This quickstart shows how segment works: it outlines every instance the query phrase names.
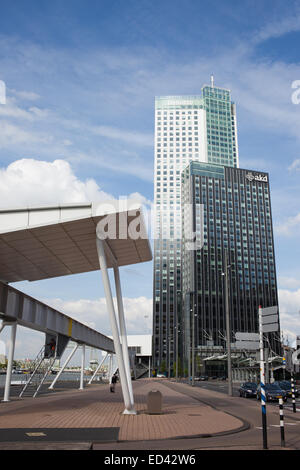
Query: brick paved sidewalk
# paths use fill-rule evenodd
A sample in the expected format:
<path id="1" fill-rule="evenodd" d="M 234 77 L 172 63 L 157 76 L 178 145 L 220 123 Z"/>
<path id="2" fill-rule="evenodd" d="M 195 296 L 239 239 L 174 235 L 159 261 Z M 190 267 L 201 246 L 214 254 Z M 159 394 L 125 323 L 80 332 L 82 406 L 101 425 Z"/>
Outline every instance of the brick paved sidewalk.
<path id="1" fill-rule="evenodd" d="M 243 424 L 239 419 L 201 403 L 177 390 L 170 389 L 163 380 L 149 379 L 144 379 L 133 382 L 135 400 L 137 415 L 123 415 L 124 408 L 120 384 L 117 384 L 116 393 L 111 395 L 108 385 L 101 385 L 97 384 L 86 387 L 83 391 L 77 390 L 66 391 L 57 393 L 53 392 L 36 398 L 15 399 L 8 403 L 0 403 L 0 429 L 37 428 L 91 428 L 114 427 L 119 428 L 119 441 L 131 441 L 164 439 L 180 437 L 187 437 L 228 432 L 241 428 Z M 152 390 L 159 390 L 163 397 L 162 415 L 147 415 L 147 393 Z"/>

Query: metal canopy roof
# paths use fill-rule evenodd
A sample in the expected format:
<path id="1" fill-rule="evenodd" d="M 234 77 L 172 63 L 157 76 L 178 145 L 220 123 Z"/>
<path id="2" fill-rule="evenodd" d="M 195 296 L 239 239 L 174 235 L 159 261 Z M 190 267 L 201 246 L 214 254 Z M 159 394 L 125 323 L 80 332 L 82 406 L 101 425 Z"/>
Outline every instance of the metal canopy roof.
<path id="1" fill-rule="evenodd" d="M 99 261 L 96 245 L 96 229 L 98 222 L 104 219 L 115 228 L 115 236 L 106 238 L 106 250 L 108 267 L 112 267 L 111 254 L 119 266 L 128 265 L 152 260 L 152 254 L 140 206 L 127 201 L 128 209 L 118 210 L 119 200 L 117 204 L 106 200 L 104 203 L 96 203 L 30 208 L 0 210 L 0 280 L 8 282 L 14 282 L 27 280 L 32 281 L 73 274 L 99 270 Z M 131 225 L 135 226 L 138 220 L 139 238 L 131 237 L 127 235 Z"/>

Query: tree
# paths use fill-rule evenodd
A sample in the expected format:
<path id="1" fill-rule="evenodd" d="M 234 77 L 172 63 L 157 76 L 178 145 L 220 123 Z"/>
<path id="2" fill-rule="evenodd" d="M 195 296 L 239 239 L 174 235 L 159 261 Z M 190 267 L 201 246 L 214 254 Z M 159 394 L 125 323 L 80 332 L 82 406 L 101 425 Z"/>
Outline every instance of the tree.
<path id="1" fill-rule="evenodd" d="M 164 359 L 161 363 L 160 370 L 161 373 L 165 373 L 167 369 L 166 368 L 166 362 Z"/>
<path id="2" fill-rule="evenodd" d="M 201 359 L 200 356 L 197 355 L 196 358 L 196 374 L 199 374 L 200 376 L 201 369 L 203 364 Z"/>
<path id="3" fill-rule="evenodd" d="M 178 358 L 178 377 L 182 377 L 183 375 L 183 370 L 180 358 Z M 174 374 L 172 375 L 176 376 L 176 362 L 174 362 L 173 368 L 173 372 Z"/>

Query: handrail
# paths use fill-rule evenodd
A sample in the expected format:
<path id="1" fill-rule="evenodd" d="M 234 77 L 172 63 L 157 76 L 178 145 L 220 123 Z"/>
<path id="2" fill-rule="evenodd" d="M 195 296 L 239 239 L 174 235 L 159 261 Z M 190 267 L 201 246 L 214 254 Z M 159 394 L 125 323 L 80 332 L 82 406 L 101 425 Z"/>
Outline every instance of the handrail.
<path id="1" fill-rule="evenodd" d="M 20 399 L 21 398 L 23 394 L 31 383 L 32 383 L 33 379 L 36 375 L 39 368 L 45 358 L 44 355 L 45 350 L 45 346 L 43 346 L 37 355 L 34 361 L 33 360 L 33 365 L 32 369 L 33 369 L 32 373 L 31 373 L 29 378 L 19 395 Z"/>
<path id="2" fill-rule="evenodd" d="M 49 367 L 47 369 L 34 394 L 33 397 L 37 397 L 36 396 L 39 390 L 43 384 L 47 376 L 51 370 L 56 359 L 56 356 L 55 356 L 51 358 Z"/>

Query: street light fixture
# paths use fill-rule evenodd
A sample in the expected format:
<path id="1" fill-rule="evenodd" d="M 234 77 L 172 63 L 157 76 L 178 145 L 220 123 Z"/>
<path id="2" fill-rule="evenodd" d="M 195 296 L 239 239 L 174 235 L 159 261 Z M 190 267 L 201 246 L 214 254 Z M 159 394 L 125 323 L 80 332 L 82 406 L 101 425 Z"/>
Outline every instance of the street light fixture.
<path id="1" fill-rule="evenodd" d="M 179 359 L 179 311 L 181 311 L 181 292 L 179 289 L 177 292 L 176 317 L 176 324 L 175 328 L 176 334 L 175 340 L 176 356 L 176 382 L 178 381 L 178 377 L 179 369 L 178 365 Z"/>
<path id="2" fill-rule="evenodd" d="M 192 345 L 191 349 L 192 355 L 192 359 L 191 370 L 192 368 L 191 375 L 191 385 L 194 386 L 195 366 L 195 318 L 197 317 L 197 313 L 195 313 L 195 310 L 197 306 L 196 302 L 195 304 L 194 291 L 192 294 L 192 298 L 193 300 L 191 312 L 192 316 Z M 190 377 L 189 380 L 190 382 Z"/>
<path id="3" fill-rule="evenodd" d="M 225 281 L 225 300 L 226 322 L 226 331 L 227 353 L 228 376 L 228 395 L 233 397 L 232 382 L 232 374 L 231 353 L 231 340 L 230 336 L 231 328 L 230 323 L 229 300 L 229 295 L 228 274 L 228 270 L 231 266 L 231 264 L 228 264 L 228 253 L 226 248 L 224 251 L 224 256 L 225 272 L 221 274 L 224 275 Z"/>

